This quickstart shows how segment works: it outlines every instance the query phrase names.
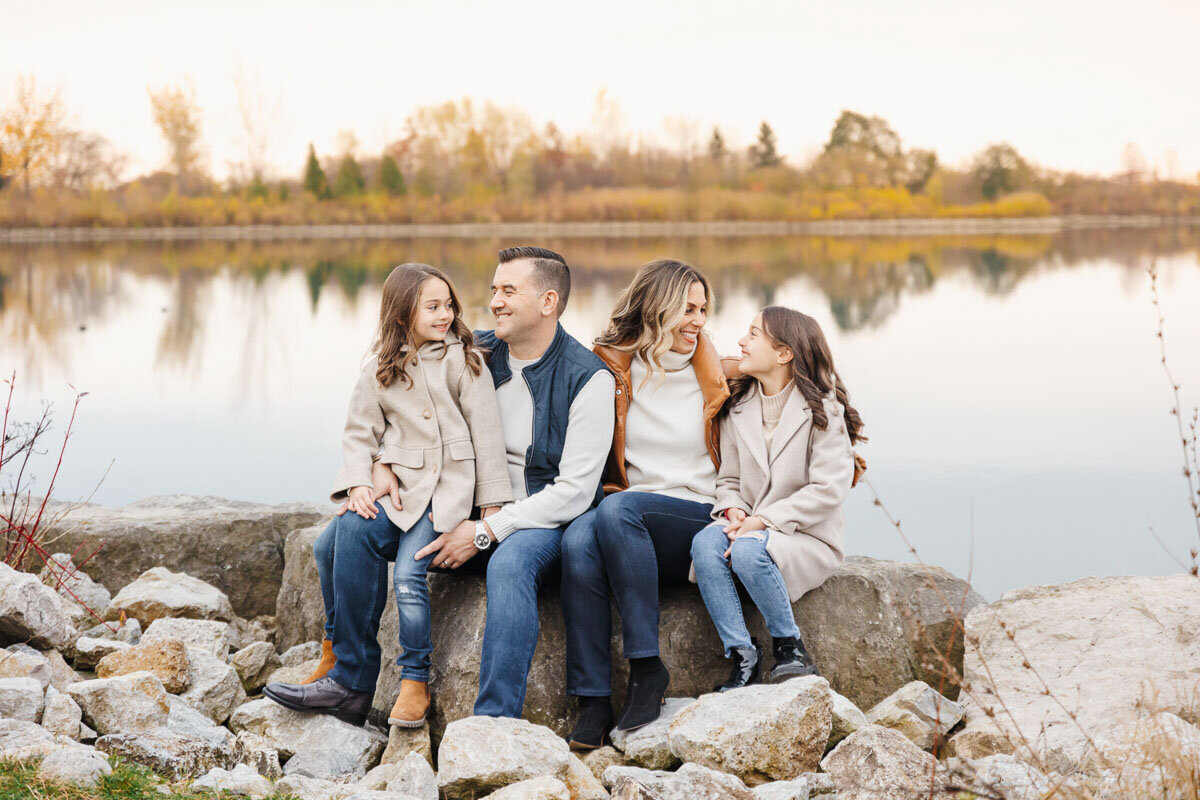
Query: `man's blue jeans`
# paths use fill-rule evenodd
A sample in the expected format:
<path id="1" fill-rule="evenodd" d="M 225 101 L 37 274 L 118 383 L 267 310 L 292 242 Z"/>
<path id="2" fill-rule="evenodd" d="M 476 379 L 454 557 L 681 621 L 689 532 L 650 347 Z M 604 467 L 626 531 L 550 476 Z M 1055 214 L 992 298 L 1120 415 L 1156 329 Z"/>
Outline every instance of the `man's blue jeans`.
<path id="1" fill-rule="evenodd" d="M 597 508 L 579 517 L 567 528 L 563 539 L 562 596 L 567 648 L 567 693 L 579 696 L 607 696 L 611 694 L 611 620 L 610 597 L 615 599 L 621 617 L 624 655 L 627 659 L 659 655 L 659 585 L 687 583 L 690 563 L 689 552 L 694 534 L 711 520 L 711 505 L 645 492 L 624 491 L 605 497 Z"/>
<path id="2" fill-rule="evenodd" d="M 426 513 L 408 532 L 395 527 L 377 502 L 378 516 L 371 521 L 351 512 L 335 518 L 313 545 L 326 613 L 326 636 L 332 640 L 337 663 L 328 675 L 341 685 L 359 692 L 374 692 L 382 656 L 378 641 L 379 621 L 387 599 L 387 562 L 397 562 L 393 576 L 399 621 L 399 641 L 403 653 L 396 659 L 404 678 L 428 683 L 432 649 L 430 612 L 426 573 L 432 555 L 416 562 L 414 555 L 437 537 Z"/>
<path id="3" fill-rule="evenodd" d="M 485 574 L 487 594 L 486 622 L 482 648 L 479 689 L 473 713 L 478 716 L 521 718 L 526 692 L 526 683 L 539 634 L 538 595 L 541 590 L 556 583 L 560 575 L 562 528 L 549 529 L 518 529 L 450 573 L 452 574 Z"/>
<path id="4" fill-rule="evenodd" d="M 723 529 L 726 523 L 716 522 L 700 531 L 692 542 L 691 555 L 702 597 L 724 645 L 727 658 L 734 647 L 748 648 L 752 645 L 734 579 L 735 574 L 745 588 L 763 617 L 771 636 L 777 638 L 800 637 L 786 586 L 779 570 L 766 549 L 767 538 L 773 534 L 763 531 L 739 537 L 731 543 Z M 725 558 L 724 551 L 732 547 L 729 558 Z"/>

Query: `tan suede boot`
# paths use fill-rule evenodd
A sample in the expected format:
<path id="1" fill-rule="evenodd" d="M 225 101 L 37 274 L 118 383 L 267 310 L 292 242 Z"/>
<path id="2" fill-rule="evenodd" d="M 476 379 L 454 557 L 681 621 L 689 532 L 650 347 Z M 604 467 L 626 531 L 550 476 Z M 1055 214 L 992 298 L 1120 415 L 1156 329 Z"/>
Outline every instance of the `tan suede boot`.
<path id="1" fill-rule="evenodd" d="M 303 680 L 299 682 L 301 685 L 310 684 L 320 679 L 330 672 L 334 667 L 336 663 L 336 658 L 333 651 L 331 640 L 325 639 L 322 643 L 322 651 L 321 658 L 313 673 Z"/>
<path id="2" fill-rule="evenodd" d="M 401 685 L 399 694 L 388 719 L 389 724 L 409 728 L 419 727 L 425 723 L 431 700 L 430 692 L 427 683 L 407 679 L 403 679 Z"/>

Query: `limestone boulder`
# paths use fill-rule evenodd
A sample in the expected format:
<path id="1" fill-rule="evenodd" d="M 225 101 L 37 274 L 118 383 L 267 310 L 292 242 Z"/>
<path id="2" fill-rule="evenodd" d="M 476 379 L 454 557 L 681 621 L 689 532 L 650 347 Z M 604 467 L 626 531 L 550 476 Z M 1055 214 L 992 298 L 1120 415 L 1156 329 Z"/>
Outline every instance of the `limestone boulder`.
<path id="1" fill-rule="evenodd" d="M 324 607 L 312 545 L 328 524 L 326 519 L 317 524 L 293 530 L 287 536 L 284 548 L 282 578 L 276 600 L 277 630 L 275 644 L 281 651 L 309 641 L 321 641 L 324 637 Z"/>
<path id="2" fill-rule="evenodd" d="M 694 763 L 685 763 L 675 772 L 653 770 L 637 767 L 610 766 L 604 773 L 604 784 L 612 788 L 616 797 L 618 782 L 627 781 L 645 788 L 651 795 L 666 800 L 754 800 L 755 795 L 742 781 L 735 776 Z M 634 798 L 646 795 L 632 794 Z"/>
<path id="3" fill-rule="evenodd" d="M 953 776 L 956 784 L 966 787 L 981 797 L 1000 797 L 1006 800 L 1041 800 L 1048 795 L 1055 782 L 1032 766 L 1009 755 L 996 754 L 965 763 L 961 769 L 954 771 Z"/>
<path id="4" fill-rule="evenodd" d="M 37 723 L 41 720 L 44 703 L 44 689 L 41 683 L 33 678 L 22 677 L 18 678 L 0 678 L 0 718 L 20 720 Z"/>
<path id="5" fill-rule="evenodd" d="M 336 742 L 339 749 L 355 754 L 355 758 L 363 765 L 363 773 L 377 762 L 387 742 L 384 735 L 368 728 L 354 726 L 327 715 L 307 714 L 287 709 L 268 699 L 264 698 L 246 703 L 237 708 L 230 718 L 229 727 L 236 733 L 247 731 L 264 736 L 285 760 L 299 752 L 320 750 L 328 747 L 331 742 Z"/>
<path id="6" fill-rule="evenodd" d="M 18 642 L 40 649 L 50 648 L 63 649 L 73 644 L 78 634 L 61 599 L 55 591 L 41 583 L 35 576 L 14 570 L 6 564 L 0 563 L 0 646 Z"/>
<path id="7" fill-rule="evenodd" d="M 835 791 L 831 777 L 824 773 L 806 773 L 798 778 L 787 781 L 779 781 L 763 784 L 752 789 L 756 800 L 815 800 L 823 796 L 829 800 L 834 800 Z"/>
<path id="8" fill-rule="evenodd" d="M 947 793 L 948 782 L 946 773 L 931 755 L 925 752 L 898 731 L 876 725 L 867 725 L 849 736 L 835 747 L 821 762 L 821 769 L 829 774 L 837 791 L 838 800 L 911 800 L 918 797 L 948 798 L 958 793 Z"/>
<path id="9" fill-rule="evenodd" d="M 105 656 L 96 666 L 97 677 L 105 678 L 143 671 L 150 672 L 159 678 L 167 692 L 177 694 L 187 689 L 191 680 L 190 673 L 191 665 L 185 643 L 178 639 L 162 638 L 141 642 L 137 645 Z"/>
<path id="10" fill-rule="evenodd" d="M 50 684 L 60 691 L 64 691 L 67 685 L 81 680 L 79 674 L 68 665 L 63 655 L 58 650 L 47 650 L 40 653 L 45 657 L 50 666 L 51 675 Z"/>
<path id="11" fill-rule="evenodd" d="M 999 601 L 973 610 L 966 618 L 968 649 L 964 664 L 964 680 L 970 691 L 963 704 L 967 727 L 954 739 L 956 756 L 979 757 L 988 755 L 983 745 L 995 741 L 1002 751 L 1022 753 L 1024 740 L 1030 742 L 1047 768 L 1067 773 L 1087 759 L 1088 738 L 1103 738 L 1147 712 L 1167 711 L 1187 718 L 1194 708 L 1200 676 L 1200 581 L 1188 576 L 1089 578 L 1061 585 L 1029 587 L 1008 592 Z M 969 735 L 972 752 L 965 754 L 958 740 Z M 1077 722 L 1070 719 L 1065 708 L 1075 711 Z M 1043 695 L 1043 680 L 1050 691 Z"/>
<path id="12" fill-rule="evenodd" d="M 565 775 L 562 779 L 567 786 L 573 800 L 609 800 L 608 794 L 602 782 L 580 758 L 573 753 L 568 762 L 568 767 Z"/>
<path id="13" fill-rule="evenodd" d="M 251 693 L 257 692 L 266 684 L 268 677 L 282 665 L 273 645 L 267 642 L 256 642 L 240 650 L 232 656 L 231 661 L 245 690 Z"/>
<path id="14" fill-rule="evenodd" d="M 45 757 L 39 766 L 38 776 L 45 780 L 85 787 L 96 786 L 102 776 L 111 774 L 112 770 L 106 755 L 91 748 L 78 747 L 56 750 Z"/>
<path id="15" fill-rule="evenodd" d="M 142 634 L 142 628 L 140 622 L 134 618 L 126 618 L 125 622 L 113 621 L 108 621 L 96 624 L 83 630 L 81 636 L 94 639 L 117 640 L 133 646 L 138 643 Z"/>
<path id="16" fill-rule="evenodd" d="M 355 784 L 350 784 L 311 778 L 300 775 L 288 775 L 276 782 L 275 789 L 277 793 L 285 795 L 293 795 L 301 800 L 346 800 L 357 791 Z"/>
<path id="17" fill-rule="evenodd" d="M 41 722 L 42 727 L 53 734 L 58 734 L 73 740 L 79 740 L 81 736 L 82 711 L 76 702 L 68 695 L 55 689 L 52 684 L 46 689 L 44 706 Z"/>
<path id="18" fill-rule="evenodd" d="M 487 795 L 483 800 L 572 800 L 569 788 L 560 780 L 546 776 L 529 779 L 512 784 Z"/>
<path id="19" fill-rule="evenodd" d="M 166 725 L 169 713 L 168 696 L 160 680 L 149 672 L 137 672 L 116 677 L 78 682 L 67 687 L 67 692 L 80 707 L 84 722 L 101 734 L 138 732 Z"/>
<path id="20" fill-rule="evenodd" d="M 345 781 L 356 781 L 364 777 L 371 766 L 373 760 L 364 759 L 359 752 L 338 748 L 323 747 L 325 748 L 300 750 L 283 765 L 283 775 L 299 775 L 312 778 Z"/>
<path id="21" fill-rule="evenodd" d="M 121 613 L 136 618 L 145 626 L 160 618 L 178 618 L 231 621 L 235 615 L 228 597 L 218 588 L 184 572 L 173 572 L 164 567 L 154 567 L 144 572 L 135 580 L 122 588 L 112 600 L 106 613 L 108 619 L 118 619 Z"/>
<path id="22" fill-rule="evenodd" d="M 834 692 L 832 698 L 832 728 L 829 741 L 826 746 L 829 749 L 858 729 L 868 724 L 866 714 L 847 698 Z"/>
<path id="23" fill-rule="evenodd" d="M 0 679 L 15 678 L 32 678 L 38 681 L 43 689 L 50 684 L 53 676 L 53 670 L 49 659 L 39 651 L 24 644 L 13 644 L 4 650 L 0 650 Z"/>
<path id="24" fill-rule="evenodd" d="M 78 743 L 65 736 L 53 733 L 35 723 L 23 720 L 0 719 L 0 760 L 19 762 L 23 763 L 36 758 L 42 758 L 60 749 L 82 747 Z"/>
<path id="25" fill-rule="evenodd" d="M 227 793 L 231 795 L 254 798 L 261 798 L 275 793 L 271 782 L 257 773 L 250 767 L 244 764 L 237 764 L 231 770 L 215 767 L 193 782 L 191 786 L 191 791 L 198 792 Z"/>
<path id="26" fill-rule="evenodd" d="M 672 769 L 681 763 L 679 758 L 671 752 L 668 741 L 668 728 L 679 712 L 696 701 L 692 698 L 669 698 L 662 709 L 659 718 L 647 725 L 633 731 L 621 731 L 615 728 L 611 733 L 611 738 L 615 747 L 622 752 L 630 763 L 650 769 L 667 770 Z"/>
<path id="27" fill-rule="evenodd" d="M 306 641 L 289 647 L 280 654 L 280 662 L 282 667 L 294 667 L 320 659 L 322 652 L 321 641 Z"/>
<path id="28" fill-rule="evenodd" d="M 382 763 L 370 770 L 364 778 L 357 783 L 358 788 L 369 790 L 382 790 L 399 794 L 417 800 L 438 800 L 439 795 L 436 774 L 424 757 L 417 753 L 410 753 L 398 762 Z"/>
<path id="29" fill-rule="evenodd" d="M 283 775 L 278 753 L 270 741 L 264 737 L 247 731 L 243 731 L 236 736 L 233 747 L 233 757 L 236 762 L 250 766 L 259 774 L 271 780 L 277 780 Z"/>
<path id="30" fill-rule="evenodd" d="M 428 723 L 418 728 L 406 728 L 398 726 L 389 726 L 389 733 L 386 747 L 380 759 L 381 764 L 401 763 L 411 752 L 417 754 L 433 767 L 434 762 Z"/>
<path id="31" fill-rule="evenodd" d="M 178 696 L 217 724 L 223 724 L 233 711 L 245 701 L 247 696 L 235 668 L 204 650 L 193 648 L 188 652 L 190 667 L 188 688 Z"/>
<path id="32" fill-rule="evenodd" d="M 39 577 L 44 584 L 55 590 L 62 600 L 65 608 L 74 625 L 80 629 L 94 625 L 103 615 L 111 599 L 111 595 L 107 588 L 93 580 L 87 574 L 76 566 L 70 554 L 58 553 L 52 555 L 40 572 Z"/>
<path id="33" fill-rule="evenodd" d="M 222 661 L 228 660 L 230 651 L 234 647 L 235 635 L 230 623 L 220 620 L 189 619 L 177 618 L 159 618 L 150 623 L 141 637 L 148 641 L 165 638 L 182 640 L 189 648 L 205 650 Z"/>
<path id="34" fill-rule="evenodd" d="M 865 715 L 869 723 L 897 730 L 922 749 L 929 750 L 947 734 L 963 717 L 960 705 L 946 698 L 922 681 L 913 681 L 882 700 Z"/>
<path id="35" fill-rule="evenodd" d="M 84 637 L 79 637 L 74 644 L 73 649 L 75 654 L 74 663 L 75 669 L 88 671 L 94 670 L 102 659 L 111 654 L 125 650 L 130 649 L 131 645 L 121 640 Z"/>
<path id="36" fill-rule="evenodd" d="M 671 752 L 683 761 L 695 763 L 735 775 L 748 784 L 755 785 L 774 780 L 787 780 L 817 769 L 832 728 L 832 694 L 827 680 L 818 676 L 807 676 L 772 685 L 759 684 L 725 692 L 705 695 L 677 713 L 668 730 L 668 740 Z"/>
<path id="37" fill-rule="evenodd" d="M 438 750 L 438 782 L 440 790 L 447 796 L 469 795 L 482 796 L 508 785 L 532 778 L 548 776 L 562 780 L 568 772 L 572 755 L 565 741 L 549 729 L 523 720 L 472 716 L 450 722 Z"/>
<path id="38" fill-rule="evenodd" d="M 229 768 L 232 764 L 232 748 L 227 744 L 216 741 L 211 737 L 192 736 L 174 731 L 165 726 L 134 733 L 107 734 L 97 739 L 95 747 L 100 751 L 145 766 L 163 777 L 173 781 L 201 775 L 216 767 Z"/>
<path id="39" fill-rule="evenodd" d="M 587 752 L 581 758 L 582 763 L 593 773 L 594 777 L 602 780 L 604 772 L 609 766 L 636 766 L 629 761 L 623 753 L 611 746 L 606 746 Z"/>
<path id="40" fill-rule="evenodd" d="M 211 584 L 226 594 L 238 614 L 249 619 L 261 614 L 273 614 L 282 574 L 284 540 L 289 531 L 311 525 L 329 513 L 322 507 L 301 502 L 273 506 L 217 498 L 177 495 L 149 498 L 117 509 L 88 504 L 74 509 L 53 527 L 57 547 L 73 553 L 81 544 L 86 552 L 104 545 L 85 565 L 90 576 L 114 591 L 126 586 L 151 567 L 164 567 L 175 572 L 185 572 Z"/>
<path id="41" fill-rule="evenodd" d="M 216 724 L 177 695 L 168 695 L 169 714 L 166 727 L 173 732 L 186 737 L 205 740 L 221 748 L 232 747 L 235 739 L 233 733 L 226 728 Z"/>
<path id="42" fill-rule="evenodd" d="M 621 777 L 612 785 L 611 800 L 662 800 L 661 795 L 628 777 Z"/>

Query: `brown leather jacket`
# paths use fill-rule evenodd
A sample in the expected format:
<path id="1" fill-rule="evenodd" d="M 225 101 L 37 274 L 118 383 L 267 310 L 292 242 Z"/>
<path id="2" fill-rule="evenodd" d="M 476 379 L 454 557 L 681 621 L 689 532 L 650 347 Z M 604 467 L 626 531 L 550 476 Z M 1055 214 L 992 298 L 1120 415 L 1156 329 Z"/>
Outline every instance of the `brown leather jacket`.
<path id="1" fill-rule="evenodd" d="M 624 490 L 629 486 L 624 456 L 626 419 L 632 387 L 630 366 L 633 354 L 602 345 L 595 345 L 593 350 L 608 366 L 615 378 L 615 424 L 613 442 L 603 476 L 604 492 L 608 494 Z M 708 335 L 702 333 L 698 338 L 696 350 L 692 362 L 702 393 L 704 404 L 706 446 L 715 467 L 720 467 L 719 429 L 715 421 L 716 414 L 729 396 L 725 368 L 715 346 Z"/>

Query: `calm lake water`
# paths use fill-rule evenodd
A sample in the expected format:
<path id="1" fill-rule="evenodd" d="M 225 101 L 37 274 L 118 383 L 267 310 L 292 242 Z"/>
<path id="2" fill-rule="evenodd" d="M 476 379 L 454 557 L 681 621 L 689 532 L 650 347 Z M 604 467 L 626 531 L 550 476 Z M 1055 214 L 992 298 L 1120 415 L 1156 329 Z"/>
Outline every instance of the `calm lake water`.
<path id="1" fill-rule="evenodd" d="M 584 342 L 599 332 L 618 293 L 638 264 L 662 254 L 688 259 L 711 276 L 718 301 L 709 326 L 723 352 L 731 352 L 758 307 L 781 302 L 816 316 L 829 337 L 837 365 L 867 425 L 869 477 L 924 559 L 966 576 L 991 600 L 1012 587 L 1095 575 L 1175 573 L 1195 543 L 1167 382 L 1161 370 L 1146 267 L 1157 262 L 1171 365 L 1189 403 L 1200 402 L 1200 231 L 1083 232 L 1055 237 L 868 239 L 811 238 L 565 239 L 542 242 L 567 254 L 576 280 L 563 325 Z M 0 247 L 0 373 L 18 373 L 13 417 L 28 420 L 47 399 L 56 409 L 55 451 L 76 389 L 86 391 L 54 496 L 84 498 L 111 465 L 93 500 L 113 506 L 160 493 L 208 494 L 263 502 L 324 501 L 339 462 L 340 434 L 349 393 L 376 322 L 381 282 L 392 265 L 411 259 L 440 265 L 454 277 L 474 326 L 488 326 L 487 288 L 501 240 L 423 240 L 361 242 L 114 244 L 87 246 Z M 902 560 L 912 558 L 864 486 L 847 503 L 850 553 Z M 54 467 L 49 456 L 37 464 L 42 486 Z"/>

